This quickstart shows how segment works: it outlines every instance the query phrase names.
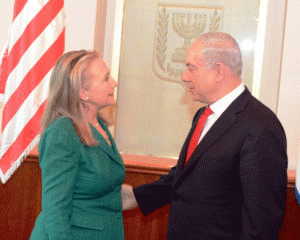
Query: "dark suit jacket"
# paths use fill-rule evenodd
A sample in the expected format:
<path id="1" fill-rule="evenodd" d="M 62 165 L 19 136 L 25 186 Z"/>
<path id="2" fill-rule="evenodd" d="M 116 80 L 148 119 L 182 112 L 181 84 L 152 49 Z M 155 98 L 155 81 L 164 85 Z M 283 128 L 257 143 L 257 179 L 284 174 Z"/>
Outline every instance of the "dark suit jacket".
<path id="1" fill-rule="evenodd" d="M 122 159 L 110 134 L 106 126 L 100 121 L 110 139 L 112 146 L 109 146 L 100 133 L 92 127 L 93 134 L 99 142 L 99 146 L 89 147 L 82 144 L 73 126 L 72 122 L 69 118 L 63 117 L 56 120 L 47 128 L 42 137 L 39 146 L 39 159 L 42 175 L 42 211 L 37 220 L 30 239 L 44 240 L 65 239 L 71 240 L 94 239 L 114 239 L 123 240 L 124 236 L 122 212 L 121 188 L 125 175 L 125 169 Z"/>
<path id="2" fill-rule="evenodd" d="M 287 163 L 286 140 L 284 130 L 274 113 L 252 96 L 247 88 L 225 111 L 206 134 L 194 152 L 186 166 L 183 167 L 189 142 L 196 123 L 203 110 L 202 108 L 196 113 L 193 124 L 181 151 L 178 162 L 176 167 L 172 168 L 169 174 L 162 177 L 156 182 L 140 186 L 134 189 L 134 193 L 140 208 L 145 215 L 169 203 L 170 207 L 168 230 L 168 239 L 206 239 L 222 240 L 247 239 L 265 239 L 274 240 L 278 239 L 278 232 L 283 220 L 285 207 L 287 176 Z"/>

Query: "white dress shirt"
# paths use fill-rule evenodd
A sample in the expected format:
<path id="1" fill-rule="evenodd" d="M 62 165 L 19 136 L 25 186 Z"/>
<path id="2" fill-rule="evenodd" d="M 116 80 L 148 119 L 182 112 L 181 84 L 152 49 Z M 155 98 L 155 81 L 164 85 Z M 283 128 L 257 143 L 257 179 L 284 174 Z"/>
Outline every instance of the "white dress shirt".
<path id="1" fill-rule="evenodd" d="M 242 83 L 231 92 L 222 98 L 210 105 L 210 107 L 213 112 L 208 118 L 206 122 L 202 132 L 199 140 L 198 143 L 198 145 L 205 135 L 217 120 L 222 114 L 229 106 L 245 89 L 245 87 L 243 83 Z"/>

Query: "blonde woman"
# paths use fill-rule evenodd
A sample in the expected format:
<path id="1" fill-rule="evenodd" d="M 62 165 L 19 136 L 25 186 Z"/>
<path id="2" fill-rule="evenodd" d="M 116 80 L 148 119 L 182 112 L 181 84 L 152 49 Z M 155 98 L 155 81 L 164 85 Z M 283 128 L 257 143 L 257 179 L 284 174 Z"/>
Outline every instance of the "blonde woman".
<path id="1" fill-rule="evenodd" d="M 65 53 L 56 64 L 51 77 L 49 95 L 44 115 L 42 120 L 41 131 L 42 135 L 39 146 L 39 159 L 42 175 L 42 211 L 37 219 L 31 236 L 31 240 L 56 239 L 81 239 L 124 239 L 121 194 L 120 190 L 125 176 L 125 170 L 123 162 L 112 137 L 105 123 L 98 114 L 100 109 L 115 104 L 114 90 L 118 83 L 110 75 L 109 69 L 105 63 L 99 56 L 97 52 L 81 50 Z"/>

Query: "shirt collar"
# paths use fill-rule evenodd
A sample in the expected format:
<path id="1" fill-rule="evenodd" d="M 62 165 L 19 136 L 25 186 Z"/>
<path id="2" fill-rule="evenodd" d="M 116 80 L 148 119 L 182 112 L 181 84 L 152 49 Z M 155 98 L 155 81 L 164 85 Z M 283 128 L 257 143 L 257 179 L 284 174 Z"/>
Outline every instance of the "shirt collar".
<path id="1" fill-rule="evenodd" d="M 222 98 L 210 105 L 211 110 L 212 108 L 213 113 L 219 116 L 223 113 L 236 98 L 245 90 L 245 87 L 243 83 L 241 83 L 241 84 L 228 94 L 226 95 Z"/>

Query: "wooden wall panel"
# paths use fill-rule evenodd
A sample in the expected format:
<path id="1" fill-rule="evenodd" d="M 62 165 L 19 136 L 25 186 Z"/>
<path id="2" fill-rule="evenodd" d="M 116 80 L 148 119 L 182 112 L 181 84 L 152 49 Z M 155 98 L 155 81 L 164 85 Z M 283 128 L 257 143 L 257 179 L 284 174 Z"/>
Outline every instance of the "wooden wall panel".
<path id="1" fill-rule="evenodd" d="M 32 230 L 36 219 L 41 209 L 41 181 L 40 177 L 41 173 L 39 168 L 37 156 L 29 156 L 6 184 L 0 183 L 0 239 L 23 240 L 28 240 Z M 133 210 L 123 212 L 125 235 L 126 239 L 131 240 L 165 240 L 166 236 L 168 219 L 169 205 L 168 205 L 146 216 L 144 216 L 138 208 Z M 280 232 L 280 240 L 296 240 L 300 239 L 300 209 L 296 200 L 294 192 L 295 188 L 295 171 L 289 172 L 288 196 L 286 206 L 286 213 L 283 225 Z M 168 172 L 169 167 L 145 164 L 139 165 L 136 163 L 125 161 L 126 171 L 126 177 L 125 182 L 134 186 L 155 181 L 163 174 Z"/>
<path id="2" fill-rule="evenodd" d="M 0 239 L 23 240 L 28 240 L 34 225 L 36 219 L 41 209 L 41 172 L 39 167 L 37 158 L 28 157 L 10 179 L 3 185 L 0 181 Z"/>
<path id="3" fill-rule="evenodd" d="M 294 183 L 292 184 L 288 184 L 288 188 L 286 205 L 286 209 L 284 221 L 282 228 L 281 226 L 280 235 L 280 240 L 299 240 L 300 238 L 300 208 L 297 202 L 297 200 L 295 196 L 295 187 Z"/>

